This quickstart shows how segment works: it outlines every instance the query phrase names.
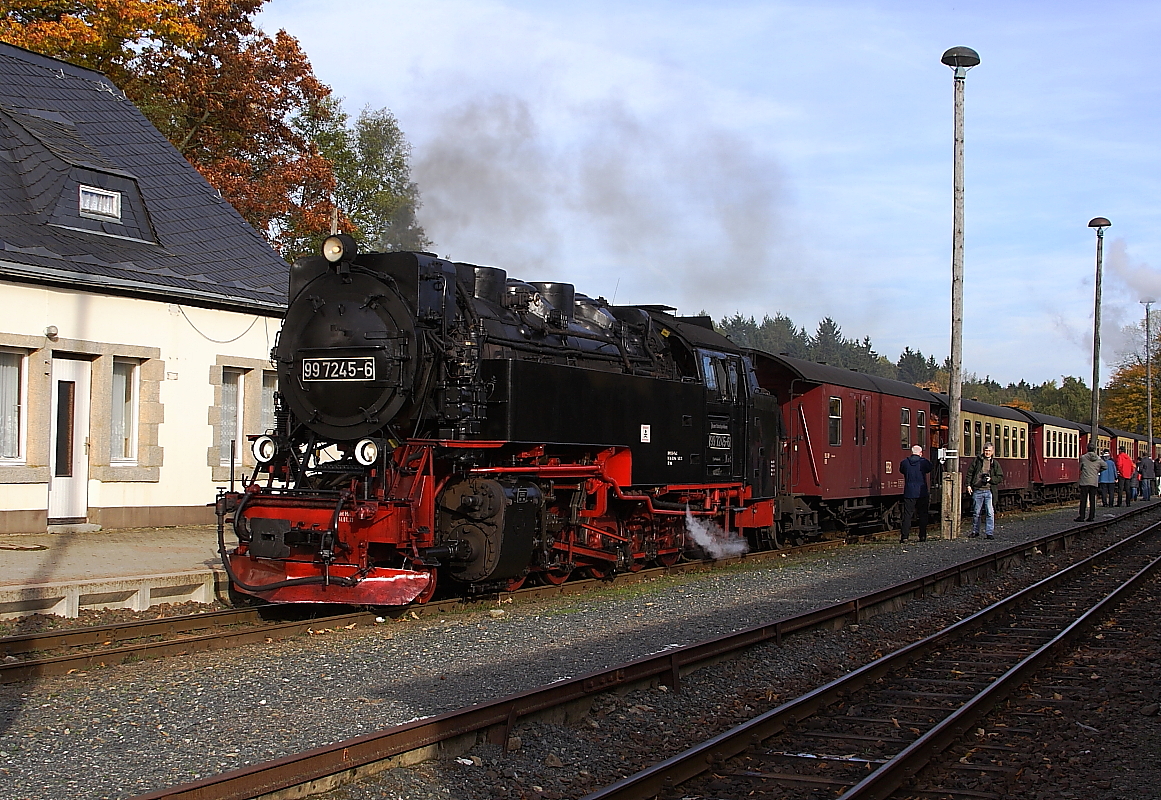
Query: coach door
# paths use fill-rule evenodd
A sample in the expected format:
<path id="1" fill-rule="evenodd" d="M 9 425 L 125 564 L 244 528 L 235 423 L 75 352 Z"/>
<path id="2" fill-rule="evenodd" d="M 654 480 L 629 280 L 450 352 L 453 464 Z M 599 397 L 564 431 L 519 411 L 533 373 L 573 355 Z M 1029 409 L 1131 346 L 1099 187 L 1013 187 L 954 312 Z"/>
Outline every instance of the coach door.
<path id="1" fill-rule="evenodd" d="M 52 365 L 50 443 L 50 471 L 48 505 L 48 523 L 57 525 L 85 523 L 87 518 L 88 451 L 91 362 L 64 358 L 53 358 Z"/>
<path id="2" fill-rule="evenodd" d="M 851 473 L 851 488 L 858 489 L 868 488 L 871 484 L 872 462 L 869 445 L 868 428 L 870 409 L 870 394 L 852 393 L 851 398 L 854 408 L 855 419 L 852 434 L 853 453 Z"/>

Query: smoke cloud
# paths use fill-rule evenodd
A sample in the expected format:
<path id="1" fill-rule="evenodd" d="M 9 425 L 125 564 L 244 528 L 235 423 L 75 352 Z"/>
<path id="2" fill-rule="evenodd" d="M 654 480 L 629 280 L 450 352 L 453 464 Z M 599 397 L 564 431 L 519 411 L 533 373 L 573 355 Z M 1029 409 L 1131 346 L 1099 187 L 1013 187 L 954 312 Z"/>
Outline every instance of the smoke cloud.
<path id="1" fill-rule="evenodd" d="M 720 559 L 738 556 L 748 552 L 749 546 L 747 541 L 742 537 L 726 532 L 719 526 L 711 521 L 694 517 L 687 505 L 686 512 L 686 528 L 689 535 L 698 546 L 714 559 Z"/>
<path id="2" fill-rule="evenodd" d="M 619 280 L 619 302 L 681 303 L 683 314 L 720 304 L 727 308 L 770 287 L 785 263 L 779 228 L 782 183 L 777 166 L 750 142 L 690 109 L 688 114 L 651 119 L 616 100 L 594 101 L 561 109 L 533 107 L 523 98 L 498 94 L 444 111 L 416 154 L 413 172 L 424 196 L 419 219 L 441 252 L 458 259 L 501 266 L 519 278 L 573 281 L 581 292 L 610 296 Z"/>
<path id="3" fill-rule="evenodd" d="M 1116 239 L 1109 244 L 1105 264 L 1110 285 L 1102 300 L 1102 337 L 1107 343 L 1107 357 L 1102 348 L 1102 361 L 1113 365 L 1135 356 L 1143 358 L 1143 325 L 1144 307 L 1138 302 L 1147 298 L 1161 303 L 1161 272 L 1142 262 L 1134 263 L 1131 259 L 1124 239 Z"/>

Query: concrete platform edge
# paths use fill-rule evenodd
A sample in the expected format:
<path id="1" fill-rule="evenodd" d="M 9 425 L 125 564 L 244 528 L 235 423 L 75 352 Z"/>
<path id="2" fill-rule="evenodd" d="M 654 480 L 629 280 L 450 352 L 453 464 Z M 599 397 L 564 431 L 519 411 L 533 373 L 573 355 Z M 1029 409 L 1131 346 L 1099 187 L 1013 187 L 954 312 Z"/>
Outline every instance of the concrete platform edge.
<path id="1" fill-rule="evenodd" d="M 50 614 L 70 618 L 79 616 L 80 611 L 125 608 L 140 612 L 159 604 L 193 602 L 209 604 L 226 597 L 226 576 L 222 570 L 208 569 L 187 572 L 114 578 L 108 578 L 19 586 L 0 586 L 0 619 L 9 619 L 38 614 Z"/>

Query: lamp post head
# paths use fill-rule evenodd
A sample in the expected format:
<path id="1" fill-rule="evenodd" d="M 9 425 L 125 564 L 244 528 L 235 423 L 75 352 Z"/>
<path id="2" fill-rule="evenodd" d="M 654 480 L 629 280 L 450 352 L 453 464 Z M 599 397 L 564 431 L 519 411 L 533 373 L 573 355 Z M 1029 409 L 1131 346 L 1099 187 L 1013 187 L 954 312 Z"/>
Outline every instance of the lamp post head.
<path id="1" fill-rule="evenodd" d="M 1155 298 L 1144 298 L 1139 301 L 1139 303 L 1145 305 L 1148 309 L 1148 306 L 1157 302 Z"/>
<path id="2" fill-rule="evenodd" d="M 980 64 L 980 58 L 977 52 L 967 47 L 959 46 L 948 49 L 941 57 L 941 62 L 953 69 L 956 80 L 966 77 L 967 70 Z"/>
<path id="3" fill-rule="evenodd" d="M 1094 218 L 1088 223 L 1088 227 L 1095 228 L 1098 236 L 1103 236 L 1103 232 L 1104 228 L 1110 227 L 1111 223 L 1107 218 L 1101 217 Z"/>

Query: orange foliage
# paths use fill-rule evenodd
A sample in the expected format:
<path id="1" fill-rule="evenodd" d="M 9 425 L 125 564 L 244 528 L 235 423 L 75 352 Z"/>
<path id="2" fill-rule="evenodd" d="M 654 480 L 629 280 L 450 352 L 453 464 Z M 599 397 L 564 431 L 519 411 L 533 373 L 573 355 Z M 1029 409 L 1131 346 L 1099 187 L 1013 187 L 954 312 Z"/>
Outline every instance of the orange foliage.
<path id="1" fill-rule="evenodd" d="M 142 41 L 169 42 L 179 45 L 195 44 L 200 37 L 200 29 L 186 18 L 183 3 L 176 0 L 73 0 L 67 3 L 60 0 L 0 0 L 0 39 L 32 51 L 49 55 L 102 72 L 120 86 L 127 81 L 129 66 L 135 55 L 132 46 Z"/>
<path id="2" fill-rule="evenodd" d="M 1113 373 L 1106 388 L 1101 391 L 1100 408 L 1101 423 L 1110 427 L 1133 432 L 1147 432 L 1147 399 L 1146 370 L 1144 362 L 1119 366 Z M 1158 364 L 1154 362 L 1152 371 L 1154 383 L 1154 435 L 1161 431 L 1161 423 L 1158 418 L 1161 407 L 1161 396 L 1158 392 L 1158 380 L 1161 376 L 1158 370 Z"/>

